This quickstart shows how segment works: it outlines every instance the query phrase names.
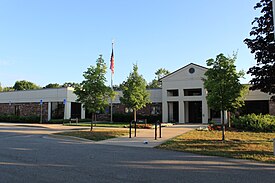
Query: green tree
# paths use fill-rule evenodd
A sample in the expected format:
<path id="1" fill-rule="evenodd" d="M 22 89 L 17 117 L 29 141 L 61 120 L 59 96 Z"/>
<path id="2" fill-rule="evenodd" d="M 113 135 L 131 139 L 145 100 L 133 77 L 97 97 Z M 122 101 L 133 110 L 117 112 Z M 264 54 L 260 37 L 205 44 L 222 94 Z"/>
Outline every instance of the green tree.
<path id="1" fill-rule="evenodd" d="M 136 112 L 146 106 L 146 104 L 150 103 L 149 93 L 146 89 L 146 82 L 142 75 L 139 75 L 138 71 L 138 67 L 139 66 L 135 65 L 133 67 L 133 72 L 130 73 L 126 81 L 123 82 L 122 87 L 122 91 L 123 95 L 124 96 L 120 97 L 120 101 L 128 107 L 132 109 L 133 109 L 134 115 L 134 121 L 136 121 Z"/>
<path id="2" fill-rule="evenodd" d="M 244 105 L 244 92 L 242 92 L 244 88 L 239 79 L 244 76 L 244 71 L 237 72 L 234 64 L 236 59 L 235 53 L 232 58 L 230 57 L 225 57 L 222 53 L 216 56 L 216 60 L 212 59 L 207 60 L 207 66 L 210 67 L 205 73 L 206 79 L 204 79 L 204 86 L 208 92 L 206 98 L 208 104 L 210 108 L 218 111 L 222 111 L 221 121 L 222 125 L 222 140 L 225 141 L 225 130 L 224 113 L 227 109 L 227 111 L 231 111 Z"/>
<path id="3" fill-rule="evenodd" d="M 253 85 L 249 88 L 253 90 L 259 89 L 263 92 L 269 93 L 270 94 L 275 93 L 275 51 L 274 28 L 274 23 L 272 5 L 272 0 L 259 0 L 261 1 L 254 6 L 254 9 L 261 9 L 261 17 L 256 17 L 252 23 L 253 27 L 250 33 L 251 39 L 248 38 L 244 40 L 244 42 L 255 56 L 257 64 L 249 69 L 247 73 L 252 75 L 252 78 L 250 82 Z"/>
<path id="4" fill-rule="evenodd" d="M 66 82 L 61 86 L 64 87 L 71 87 L 75 88 L 80 85 L 78 84 L 80 83 L 71 82 Z"/>
<path id="5" fill-rule="evenodd" d="M 122 90 L 122 84 L 117 84 L 119 85 L 113 85 L 113 89 L 114 91 L 118 91 Z"/>
<path id="6" fill-rule="evenodd" d="M 61 86 L 57 83 L 51 83 L 47 85 L 43 88 L 60 88 Z"/>
<path id="7" fill-rule="evenodd" d="M 147 86 L 147 88 L 161 88 L 161 82 L 158 80 L 161 78 L 171 73 L 170 72 L 170 71 L 167 70 L 163 68 L 158 69 L 155 73 L 155 79 L 152 80 Z"/>
<path id="8" fill-rule="evenodd" d="M 92 132 L 93 126 L 93 121 L 97 112 L 102 112 L 109 104 L 109 97 L 113 97 L 113 93 L 110 87 L 109 87 L 105 85 L 106 79 L 105 75 L 107 71 L 107 67 L 102 57 L 102 55 L 99 55 L 99 57 L 96 62 L 96 66 L 91 66 L 85 71 L 83 75 L 84 79 L 75 89 L 74 92 L 77 96 L 77 101 L 81 102 L 84 106 L 86 110 L 92 114 L 91 130 Z"/>
<path id="9" fill-rule="evenodd" d="M 3 90 L 3 92 L 14 91 L 14 88 L 12 87 L 4 87 Z"/>
<path id="10" fill-rule="evenodd" d="M 16 81 L 13 87 L 15 91 L 16 89 L 16 91 L 19 90 L 30 90 L 37 89 L 41 88 L 37 85 L 31 82 L 24 80 L 20 80 L 22 81 Z"/>
<path id="11" fill-rule="evenodd" d="M 0 82 L 0 92 L 4 91 L 3 90 L 3 89 Z"/>

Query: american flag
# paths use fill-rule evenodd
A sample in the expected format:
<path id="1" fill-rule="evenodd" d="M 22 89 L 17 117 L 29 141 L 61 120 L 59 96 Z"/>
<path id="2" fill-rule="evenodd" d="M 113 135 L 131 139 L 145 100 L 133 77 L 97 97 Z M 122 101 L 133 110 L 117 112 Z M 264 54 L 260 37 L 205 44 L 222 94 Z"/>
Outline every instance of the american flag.
<path id="1" fill-rule="evenodd" d="M 112 50 L 110 62 L 110 69 L 113 75 L 114 73 L 114 57 L 113 48 L 112 46 Z"/>

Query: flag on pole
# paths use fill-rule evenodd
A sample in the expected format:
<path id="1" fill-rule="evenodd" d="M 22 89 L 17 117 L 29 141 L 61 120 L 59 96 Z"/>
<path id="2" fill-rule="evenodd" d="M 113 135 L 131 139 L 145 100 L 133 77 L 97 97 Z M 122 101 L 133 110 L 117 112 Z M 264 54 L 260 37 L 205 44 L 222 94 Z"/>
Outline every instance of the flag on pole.
<path id="1" fill-rule="evenodd" d="M 110 62 L 110 69 L 112 73 L 113 75 L 114 73 L 114 58 L 113 47 L 113 43 L 112 45 L 112 50 Z"/>

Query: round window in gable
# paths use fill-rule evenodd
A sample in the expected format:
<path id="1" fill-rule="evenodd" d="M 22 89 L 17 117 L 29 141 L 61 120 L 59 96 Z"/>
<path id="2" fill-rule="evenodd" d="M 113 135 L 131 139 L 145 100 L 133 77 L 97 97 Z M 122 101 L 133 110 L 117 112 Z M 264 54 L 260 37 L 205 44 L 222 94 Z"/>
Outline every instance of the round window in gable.
<path id="1" fill-rule="evenodd" d="M 195 70 L 194 68 L 190 68 L 189 71 L 190 74 L 192 74 L 196 71 Z"/>

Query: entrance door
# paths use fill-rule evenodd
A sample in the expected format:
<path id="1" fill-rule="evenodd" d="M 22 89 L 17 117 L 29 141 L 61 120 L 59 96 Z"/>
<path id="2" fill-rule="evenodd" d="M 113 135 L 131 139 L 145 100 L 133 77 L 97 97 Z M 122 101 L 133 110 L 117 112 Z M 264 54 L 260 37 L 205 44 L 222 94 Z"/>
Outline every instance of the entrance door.
<path id="1" fill-rule="evenodd" d="M 202 123 L 202 101 L 190 101 L 189 104 L 189 123 Z"/>
<path id="2" fill-rule="evenodd" d="M 179 122 L 179 102 L 175 101 L 177 102 L 168 102 L 168 121 L 171 122 Z"/>

